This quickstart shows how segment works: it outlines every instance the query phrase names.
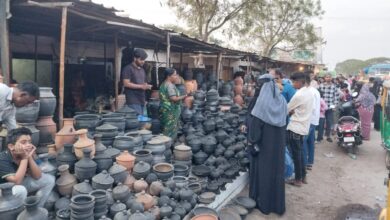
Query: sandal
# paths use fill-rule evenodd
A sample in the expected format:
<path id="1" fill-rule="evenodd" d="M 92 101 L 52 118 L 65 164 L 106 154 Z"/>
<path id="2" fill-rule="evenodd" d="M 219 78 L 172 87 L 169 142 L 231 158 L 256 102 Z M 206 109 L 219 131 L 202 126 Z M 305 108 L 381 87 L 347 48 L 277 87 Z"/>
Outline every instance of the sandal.
<path id="1" fill-rule="evenodd" d="M 301 187 L 302 185 L 302 181 L 293 179 L 291 180 L 286 181 L 286 183 L 292 185 L 292 186 Z"/>

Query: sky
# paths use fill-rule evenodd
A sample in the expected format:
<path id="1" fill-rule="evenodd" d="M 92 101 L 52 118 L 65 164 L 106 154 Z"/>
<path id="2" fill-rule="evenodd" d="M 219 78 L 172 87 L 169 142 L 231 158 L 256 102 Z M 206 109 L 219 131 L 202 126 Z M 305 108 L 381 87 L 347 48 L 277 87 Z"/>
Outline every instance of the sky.
<path id="1" fill-rule="evenodd" d="M 349 59 L 367 59 L 375 57 L 390 57 L 390 0 L 322 0 L 322 6 L 325 12 L 321 20 L 312 21 L 318 26 L 322 28 L 322 34 L 326 43 L 323 47 L 323 63 L 327 65 L 332 70 L 337 63 Z M 125 10 L 131 18 L 141 20 L 147 23 L 158 25 L 182 23 L 177 19 L 172 11 L 164 4 L 165 0 L 149 0 L 137 1 L 133 0 L 129 1 L 121 0 L 92 0 L 97 3 L 102 3 L 106 6 L 112 6 L 118 9 Z"/>

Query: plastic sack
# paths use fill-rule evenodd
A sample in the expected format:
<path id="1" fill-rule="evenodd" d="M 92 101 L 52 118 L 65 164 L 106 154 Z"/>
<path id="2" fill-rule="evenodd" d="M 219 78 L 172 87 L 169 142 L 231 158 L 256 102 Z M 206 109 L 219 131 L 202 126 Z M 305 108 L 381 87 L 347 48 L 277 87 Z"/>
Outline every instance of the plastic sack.
<path id="1" fill-rule="evenodd" d="M 289 179 L 293 175 L 294 171 L 294 164 L 291 156 L 287 147 L 286 145 L 285 154 L 285 179 Z"/>

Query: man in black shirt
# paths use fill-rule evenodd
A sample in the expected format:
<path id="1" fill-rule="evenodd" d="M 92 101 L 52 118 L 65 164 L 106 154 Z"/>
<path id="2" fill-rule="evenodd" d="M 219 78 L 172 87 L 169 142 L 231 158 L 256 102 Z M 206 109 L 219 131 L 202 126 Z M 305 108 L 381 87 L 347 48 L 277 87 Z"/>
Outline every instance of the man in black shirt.
<path id="1" fill-rule="evenodd" d="M 123 87 L 125 87 L 126 103 L 129 107 L 134 109 L 138 114 L 143 115 L 143 113 L 145 102 L 145 90 L 150 90 L 153 86 L 147 83 L 146 74 L 143 66 L 147 57 L 147 53 L 142 49 L 134 49 L 134 55 L 133 62 L 125 67 L 122 72 Z"/>
<path id="2" fill-rule="evenodd" d="M 42 173 L 35 161 L 34 158 L 36 147 L 31 144 L 31 131 L 26 128 L 17 128 L 9 131 L 8 140 L 8 149 L 0 153 L 0 183 L 8 182 L 12 182 L 16 184 L 13 188 L 13 194 L 24 200 L 27 196 L 27 193 L 35 192 L 40 198 L 39 206 L 42 207 L 48 198 L 54 186 L 55 182 L 54 176 L 48 174 Z"/>

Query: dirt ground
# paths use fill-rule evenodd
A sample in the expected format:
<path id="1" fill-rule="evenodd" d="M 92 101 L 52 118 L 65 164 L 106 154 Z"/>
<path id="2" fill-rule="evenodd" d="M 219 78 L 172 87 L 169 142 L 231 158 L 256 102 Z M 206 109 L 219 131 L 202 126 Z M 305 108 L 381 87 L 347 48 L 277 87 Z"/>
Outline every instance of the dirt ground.
<path id="1" fill-rule="evenodd" d="M 283 216 L 271 215 L 266 216 L 255 210 L 246 217 L 247 220 L 279 219 L 284 220 L 323 220 L 344 219 L 349 209 L 365 212 L 375 212 L 364 216 L 349 216 L 349 219 L 354 220 L 378 219 L 377 214 L 379 207 L 385 206 L 386 196 L 386 188 L 384 184 L 384 178 L 387 177 L 388 172 L 385 166 L 385 152 L 380 143 L 380 133 L 376 131 L 371 131 L 371 140 L 363 143 L 359 148 L 360 149 L 356 160 L 351 159 L 342 149 L 338 148 L 335 142 L 330 143 L 325 140 L 321 143 L 316 145 L 315 162 L 312 171 L 309 171 L 307 177 L 309 184 L 299 188 L 286 184 L 286 212 Z M 247 195 L 248 191 L 248 187 L 240 194 Z"/>

